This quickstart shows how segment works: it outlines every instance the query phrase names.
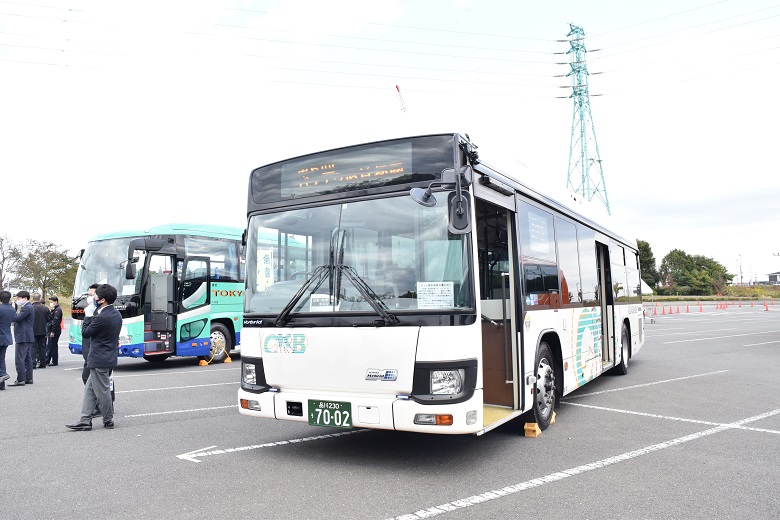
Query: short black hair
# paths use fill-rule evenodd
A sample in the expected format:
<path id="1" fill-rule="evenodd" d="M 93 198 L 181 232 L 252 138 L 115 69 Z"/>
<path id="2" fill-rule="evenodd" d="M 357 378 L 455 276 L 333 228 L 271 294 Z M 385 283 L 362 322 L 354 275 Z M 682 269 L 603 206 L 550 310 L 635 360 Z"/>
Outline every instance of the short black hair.
<path id="1" fill-rule="evenodd" d="M 105 299 L 106 303 L 110 305 L 114 303 L 116 299 L 117 295 L 117 290 L 112 286 L 108 284 L 101 284 L 96 288 L 95 293 L 98 297 L 98 299 Z"/>
<path id="2" fill-rule="evenodd" d="M 24 290 L 21 290 L 17 292 L 16 296 L 22 298 L 28 299 L 28 301 L 30 297 L 30 293 L 28 291 Z"/>
<path id="3" fill-rule="evenodd" d="M 9 291 L 3 290 L 4 291 L 0 291 L 0 303 L 8 304 L 12 295 Z"/>
<path id="4" fill-rule="evenodd" d="M 88 287 L 90 288 L 88 289 L 96 289 L 100 286 L 98 285 L 100 284 L 94 283 Z"/>
<path id="5" fill-rule="evenodd" d="M 58 303 L 58 297 L 56 296 L 52 296 L 48 298 L 50 299 L 48 300 L 53 301 Z"/>

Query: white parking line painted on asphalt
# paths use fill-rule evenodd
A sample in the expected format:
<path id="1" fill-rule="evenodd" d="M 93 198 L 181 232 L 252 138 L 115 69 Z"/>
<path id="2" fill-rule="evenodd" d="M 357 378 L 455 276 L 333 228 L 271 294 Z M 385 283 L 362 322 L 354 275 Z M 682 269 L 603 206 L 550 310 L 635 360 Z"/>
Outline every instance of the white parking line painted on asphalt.
<path id="1" fill-rule="evenodd" d="M 228 382 L 208 384 L 192 385 L 170 387 L 142 389 L 130 390 L 116 391 L 117 394 L 132 393 L 144 392 L 157 391 L 168 390 L 183 389 L 205 387 L 216 386 L 229 385 L 233 385 L 238 386 L 240 382 L 237 381 L 233 382 Z"/>
<path id="2" fill-rule="evenodd" d="M 780 343 L 780 341 L 771 341 L 767 342 L 757 343 L 744 345 L 744 347 L 761 346 L 763 345 L 774 344 Z"/>
<path id="3" fill-rule="evenodd" d="M 735 328 L 713 329 L 709 329 L 698 331 L 679 332 L 671 333 L 667 333 L 665 330 L 658 334 L 664 336 L 689 335 L 696 334 L 701 334 L 724 331 L 737 330 L 736 326 Z"/>
<path id="4" fill-rule="evenodd" d="M 200 408 L 183 410 L 178 410 L 159 412 L 155 412 L 139 414 L 127 415 L 123 416 L 127 418 L 148 417 L 155 416 L 172 414 L 187 413 L 222 409 L 231 408 L 237 408 L 236 404 L 232 405 L 213 407 Z"/>
<path id="5" fill-rule="evenodd" d="M 587 464 L 568 469 L 538 478 L 486 492 L 414 512 L 394 517 L 394 520 L 414 520 L 436 516 L 449 512 L 466 508 L 529 489 L 534 488 L 594 470 L 603 468 L 641 456 L 738 427 L 748 423 L 763 419 L 780 413 L 780 408 L 770 412 L 747 418 L 730 424 L 717 426 L 706 430 L 635 450 Z"/>
<path id="6" fill-rule="evenodd" d="M 562 401 L 562 404 L 586 408 L 625 414 L 683 422 L 713 426 L 723 426 L 729 424 L 722 423 L 682 418 L 647 413 L 621 409 L 576 403 Z M 767 433 L 780 434 L 780 431 L 760 428 L 754 428 L 743 426 L 733 426 L 738 429 L 761 432 Z"/>
<path id="7" fill-rule="evenodd" d="M 777 334 L 780 330 L 772 330 L 770 331 L 755 332 L 749 333 L 739 334 L 719 336 L 703 338 L 698 338 L 665 342 L 662 344 L 671 344 L 693 342 L 706 341 L 713 340 L 736 337 L 740 337 L 756 335 L 769 334 Z"/>
<path id="8" fill-rule="evenodd" d="M 237 452 L 277 446 L 307 442 L 332 438 L 359 433 L 368 432 L 368 429 L 359 429 L 303 438 L 286 440 L 247 446 L 209 451 L 204 451 L 217 446 L 213 446 L 185 453 L 176 457 L 182 460 L 188 460 L 192 462 L 202 462 L 196 458 Z"/>
<path id="9" fill-rule="evenodd" d="M 596 395 L 621 391 L 655 385 L 701 377 L 729 372 L 726 370 L 721 370 L 707 373 L 698 374 L 671 379 L 663 380 L 647 383 L 607 390 L 574 395 L 565 396 L 563 403 L 567 400 Z"/>
<path id="10" fill-rule="evenodd" d="M 239 370 L 239 366 L 234 368 L 217 368 L 206 370 L 190 370 L 182 371 L 168 370 L 159 372 L 140 374 L 122 374 L 113 376 L 116 378 L 147 377 L 154 376 L 165 376 L 194 373 L 203 374 L 210 373 L 216 371 L 230 371 Z"/>

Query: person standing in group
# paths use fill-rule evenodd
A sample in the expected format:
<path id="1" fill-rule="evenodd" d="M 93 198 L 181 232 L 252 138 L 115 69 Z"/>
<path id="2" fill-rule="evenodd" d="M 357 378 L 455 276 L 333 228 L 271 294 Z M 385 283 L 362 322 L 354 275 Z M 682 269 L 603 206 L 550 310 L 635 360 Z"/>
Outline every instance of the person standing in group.
<path id="1" fill-rule="evenodd" d="M 47 336 L 48 322 L 51 314 L 41 300 L 41 294 L 35 291 L 32 295 L 32 305 L 34 313 L 34 323 L 33 328 L 35 345 L 33 353 L 33 368 L 46 368 L 47 346 Z"/>
<path id="2" fill-rule="evenodd" d="M 8 345 L 13 344 L 13 338 L 11 332 L 11 324 L 15 315 L 15 311 L 10 303 L 11 293 L 4 290 L 0 292 L 0 390 L 5 390 L 5 381 L 10 378 L 6 370 L 6 353 Z"/>
<path id="3" fill-rule="evenodd" d="M 23 386 L 26 384 L 33 384 L 33 349 L 35 344 L 34 329 L 34 312 L 29 302 L 30 295 L 28 291 L 22 290 L 17 293 L 16 298 L 16 302 L 17 310 L 12 319 L 14 323 L 15 357 L 17 375 L 17 379 L 12 383 L 7 384 L 10 387 Z"/>
<path id="4" fill-rule="evenodd" d="M 82 378 L 84 385 L 86 385 L 90 372 L 87 363 L 88 356 L 90 348 L 90 338 L 85 338 L 82 333 L 82 354 L 84 361 L 82 372 Z M 94 300 L 95 291 L 99 284 L 95 283 L 88 288 L 87 305 L 85 309 L 85 321 L 82 321 L 82 329 L 86 322 L 87 317 L 92 317 L 96 308 Z"/>
<path id="5" fill-rule="evenodd" d="M 114 412 L 111 395 L 110 380 L 113 368 L 117 365 L 119 338 L 122 325 L 121 313 L 112 305 L 117 298 L 117 291 L 112 285 L 102 284 L 95 289 L 95 302 L 98 307 L 91 319 L 85 317 L 81 335 L 90 339 L 90 347 L 87 362 L 90 372 L 85 388 L 80 421 L 65 426 L 70 429 L 80 431 L 87 431 L 92 429 L 91 421 L 96 407 L 102 416 L 104 427 L 110 429 L 114 428 L 113 416 Z"/>
<path id="6" fill-rule="evenodd" d="M 58 343 L 62 329 L 62 323 L 63 315 L 62 310 L 58 303 L 58 296 L 51 296 L 49 299 L 51 311 L 50 312 L 50 319 L 47 328 L 48 332 L 47 345 L 47 350 L 45 362 L 48 366 L 58 366 Z"/>

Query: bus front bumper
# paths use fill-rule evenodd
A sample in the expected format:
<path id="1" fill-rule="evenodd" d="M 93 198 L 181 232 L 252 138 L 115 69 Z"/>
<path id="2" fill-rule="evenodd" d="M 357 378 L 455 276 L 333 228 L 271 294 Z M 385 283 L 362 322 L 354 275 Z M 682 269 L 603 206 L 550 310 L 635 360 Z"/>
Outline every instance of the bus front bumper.
<path id="1" fill-rule="evenodd" d="M 405 396 L 394 396 L 367 394 L 318 393 L 299 390 L 279 390 L 260 393 L 250 392 L 240 388 L 237 393 L 240 414 L 256 417 L 312 423 L 318 410 L 308 408 L 311 401 L 331 403 L 349 404 L 351 428 L 362 428 L 445 434 L 468 434 L 479 433 L 484 429 L 483 422 L 482 391 L 477 389 L 469 400 L 455 404 L 420 404 Z"/>

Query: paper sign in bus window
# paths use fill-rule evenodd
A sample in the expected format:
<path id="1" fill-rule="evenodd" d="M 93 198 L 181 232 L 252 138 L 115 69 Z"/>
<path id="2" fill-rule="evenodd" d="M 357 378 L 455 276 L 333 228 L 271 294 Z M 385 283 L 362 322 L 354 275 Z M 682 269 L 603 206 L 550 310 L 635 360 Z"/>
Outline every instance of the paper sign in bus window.
<path id="1" fill-rule="evenodd" d="M 449 280 L 444 282 L 417 282 L 417 296 L 419 309 L 432 308 L 450 308 L 454 307 L 454 283 Z"/>
<path id="2" fill-rule="evenodd" d="M 545 254 L 546 255 L 550 253 L 550 235 L 548 229 L 548 220 L 545 215 L 528 210 L 529 243 L 530 247 L 533 252 Z"/>

